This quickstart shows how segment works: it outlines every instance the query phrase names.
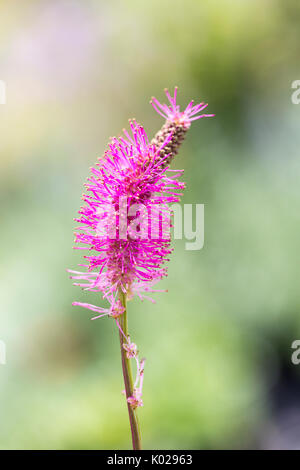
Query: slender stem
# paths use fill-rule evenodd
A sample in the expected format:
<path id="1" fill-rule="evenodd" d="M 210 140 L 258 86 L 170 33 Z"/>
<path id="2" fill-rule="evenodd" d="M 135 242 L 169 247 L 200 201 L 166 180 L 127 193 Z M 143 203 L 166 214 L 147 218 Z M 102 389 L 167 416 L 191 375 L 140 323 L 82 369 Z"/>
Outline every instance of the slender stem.
<path id="1" fill-rule="evenodd" d="M 119 330 L 122 363 L 122 367 L 126 394 L 126 399 L 133 395 L 133 382 L 131 364 L 130 360 L 126 357 L 126 352 L 123 347 L 124 338 L 121 332 Z M 132 408 L 130 404 L 127 402 L 132 439 L 133 449 L 136 450 L 141 450 L 141 436 L 137 414 L 137 410 Z M 120 291 L 119 296 L 121 302 L 125 310 L 123 314 L 119 317 L 120 325 L 126 337 L 128 336 L 127 308 L 126 301 L 126 294 Z"/>

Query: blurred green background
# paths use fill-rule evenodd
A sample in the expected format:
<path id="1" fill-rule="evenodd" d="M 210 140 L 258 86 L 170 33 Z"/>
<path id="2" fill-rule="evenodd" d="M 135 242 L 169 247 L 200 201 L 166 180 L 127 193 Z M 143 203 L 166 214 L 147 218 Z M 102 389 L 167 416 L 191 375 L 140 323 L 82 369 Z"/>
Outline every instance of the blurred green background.
<path id="1" fill-rule="evenodd" d="M 143 407 L 140 413 L 144 447 L 160 449 L 269 448 L 300 448 L 300 366 L 291 365 L 291 341 L 300 338 L 299 256 L 300 204 L 299 176 L 300 107 L 291 103 L 291 82 L 300 78 L 299 61 L 300 4 L 298 0 L 122 1 L 18 1 L 0 2 L 0 78 L 7 84 L 7 104 L 0 106 L 0 150 L 1 196 L 0 339 L 7 344 L 7 365 L 0 365 L 0 448 L 35 449 L 123 449 L 131 446 L 122 381 L 118 335 L 113 321 L 106 319 L 90 322 L 90 311 L 70 306 L 73 300 L 106 305 L 100 298 L 72 286 L 65 268 L 75 269 L 82 255 L 72 250 L 75 215 L 80 205 L 83 184 L 91 166 L 103 152 L 110 135 L 117 135 L 133 116 L 153 135 L 164 123 L 148 103 L 151 95 L 164 99 L 163 88 L 179 85 L 179 103 L 184 106 L 190 99 L 209 102 L 208 112 L 215 112 L 217 117 L 194 122 L 174 167 L 184 168 L 187 187 L 182 203 L 205 203 L 205 245 L 201 251 L 185 251 L 184 241 L 176 241 L 167 279 L 162 284 L 170 292 L 157 295 L 157 305 L 134 300 L 130 305 L 130 332 L 146 360 Z"/>

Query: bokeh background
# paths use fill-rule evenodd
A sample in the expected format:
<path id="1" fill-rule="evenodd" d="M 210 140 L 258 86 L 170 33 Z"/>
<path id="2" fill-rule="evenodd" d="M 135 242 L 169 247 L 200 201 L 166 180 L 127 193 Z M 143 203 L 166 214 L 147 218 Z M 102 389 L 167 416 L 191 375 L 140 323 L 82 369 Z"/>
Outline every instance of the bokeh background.
<path id="1" fill-rule="evenodd" d="M 144 447 L 160 449 L 273 448 L 300 448 L 300 366 L 291 364 L 291 343 L 300 337 L 299 261 L 300 201 L 299 129 L 300 107 L 291 103 L 291 82 L 300 78 L 299 61 L 300 4 L 298 0 L 157 0 L 146 1 L 63 0 L 0 2 L 0 78 L 7 84 L 7 105 L 0 105 L 0 188 L 1 196 L 0 339 L 7 344 L 7 365 L 0 365 L 0 447 L 4 449 L 125 449 L 130 447 L 127 412 L 123 395 L 118 337 L 114 322 L 108 319 L 91 322 L 89 311 L 70 306 L 73 300 L 104 304 L 103 300 L 72 286 L 65 268 L 75 269 L 82 256 L 72 250 L 75 215 L 80 205 L 83 184 L 91 166 L 103 152 L 110 136 L 118 134 L 132 116 L 143 124 L 151 137 L 163 122 L 148 103 L 152 95 L 163 100 L 163 88 L 179 85 L 179 101 L 183 106 L 192 98 L 209 102 L 208 112 L 215 112 L 217 117 L 194 122 L 174 167 L 184 168 L 187 187 L 182 203 L 205 203 L 205 247 L 200 251 L 185 251 L 184 241 L 176 241 L 167 279 L 163 283 L 170 293 L 157 295 L 157 305 L 134 300 L 130 306 L 130 332 L 146 359 L 144 405 L 140 413 Z"/>

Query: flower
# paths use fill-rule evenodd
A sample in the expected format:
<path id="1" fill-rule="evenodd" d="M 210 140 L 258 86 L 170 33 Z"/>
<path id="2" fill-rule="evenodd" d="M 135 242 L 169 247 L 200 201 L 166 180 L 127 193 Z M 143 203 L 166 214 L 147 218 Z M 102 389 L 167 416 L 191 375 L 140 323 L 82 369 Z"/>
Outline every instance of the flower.
<path id="1" fill-rule="evenodd" d="M 133 344 L 130 340 L 130 338 L 128 335 L 127 342 L 125 343 L 123 343 L 123 347 L 126 352 L 127 357 L 128 359 L 135 358 L 137 355 L 137 346 L 134 342 Z"/>
<path id="2" fill-rule="evenodd" d="M 142 285 L 147 290 L 147 284 L 156 282 L 166 275 L 167 271 L 164 265 L 172 251 L 170 244 L 170 228 L 171 212 L 167 204 L 179 201 L 184 184 L 176 179 L 183 171 L 172 172 L 166 167 L 162 168 L 163 158 L 159 157 L 159 151 L 171 140 L 171 135 L 167 137 L 160 147 L 150 144 L 144 128 L 132 120 L 131 125 L 131 135 L 125 131 L 125 137 L 113 138 L 110 143 L 104 159 L 99 161 L 91 170 L 92 174 L 85 186 L 88 193 L 83 195 L 83 199 L 86 204 L 79 211 L 80 217 L 74 220 L 80 223 L 75 234 L 75 242 L 83 245 L 97 253 L 84 257 L 88 261 L 86 273 L 70 271 L 73 279 L 83 281 L 75 284 L 88 290 L 101 291 L 106 298 L 115 297 L 119 291 L 134 293 L 138 291 L 140 296 Z M 91 308 L 86 304 L 80 304 L 87 308 Z"/>
<path id="3" fill-rule="evenodd" d="M 125 309 L 122 305 L 119 299 L 116 300 L 112 297 L 110 300 L 110 307 L 108 308 L 104 308 L 96 306 L 91 304 L 78 302 L 73 302 L 72 305 L 75 306 L 80 306 L 88 309 L 95 312 L 100 313 L 100 315 L 91 318 L 93 320 L 106 316 L 110 316 L 115 319 L 119 317 L 124 313 Z"/>

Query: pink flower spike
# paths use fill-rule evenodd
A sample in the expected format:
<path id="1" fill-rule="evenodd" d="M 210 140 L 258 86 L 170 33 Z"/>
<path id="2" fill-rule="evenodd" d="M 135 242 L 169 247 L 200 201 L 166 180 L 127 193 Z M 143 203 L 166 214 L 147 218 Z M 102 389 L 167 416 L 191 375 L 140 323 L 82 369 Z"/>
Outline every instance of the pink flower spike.
<path id="1" fill-rule="evenodd" d="M 150 141 L 144 129 L 135 119 L 129 120 L 129 131 L 123 129 L 123 133 L 118 137 L 110 137 L 107 149 L 90 170 L 90 175 L 86 180 L 76 221 L 74 248 L 78 250 L 87 250 L 83 260 L 78 266 L 86 272 L 68 270 L 74 286 L 80 287 L 85 291 L 98 293 L 97 299 L 109 303 L 106 308 L 83 302 L 73 302 L 73 306 L 79 306 L 95 312 L 92 320 L 110 316 L 116 323 L 115 333 L 119 336 L 125 391 L 126 405 L 128 409 L 132 440 L 133 450 L 141 450 L 141 439 L 138 419 L 134 410 L 143 405 L 142 393 L 143 389 L 145 359 L 140 360 L 137 345 L 131 341 L 129 334 L 127 304 L 135 295 L 142 301 L 146 299 L 154 303 L 151 293 L 168 291 L 154 288 L 157 282 L 167 276 L 167 263 L 173 250 L 171 243 L 171 228 L 176 224 L 175 211 L 171 204 L 179 202 L 186 185 L 177 179 L 183 175 L 183 170 L 170 170 L 170 165 L 180 148 L 193 121 L 215 115 L 202 113 L 208 105 L 203 102 L 196 104 L 191 99 L 183 111 L 177 103 L 177 86 L 173 94 L 165 89 L 168 104 L 162 104 L 153 96 L 151 103 L 156 112 L 164 118 L 165 122 Z M 135 381 L 133 382 L 132 367 L 136 365 Z"/>
<path id="2" fill-rule="evenodd" d="M 157 146 L 150 143 L 144 128 L 132 120 L 130 124 L 131 133 L 124 131 L 124 137 L 112 139 L 104 158 L 98 168 L 94 168 L 86 186 L 87 192 L 84 198 L 85 205 L 80 208 L 78 221 L 80 225 L 76 234 L 76 242 L 90 250 L 85 259 L 89 262 L 87 273 L 71 271 L 71 278 L 75 280 L 75 284 L 89 291 L 102 292 L 104 299 L 121 292 L 130 292 L 133 282 L 144 282 L 145 287 L 153 280 L 158 281 L 167 274 L 163 265 L 169 258 L 171 252 L 169 235 L 165 236 L 159 229 L 161 220 L 166 228 L 171 222 L 171 210 L 167 205 L 179 201 L 183 185 L 176 178 L 180 173 L 169 175 L 167 171 L 167 162 L 170 152 L 169 148 L 173 132 L 168 132 Z M 115 300 L 109 316 L 116 318 L 121 314 L 120 306 Z M 140 206 L 138 216 L 128 216 L 129 210 L 136 205 Z M 139 217 L 139 225 L 134 222 Z"/>

